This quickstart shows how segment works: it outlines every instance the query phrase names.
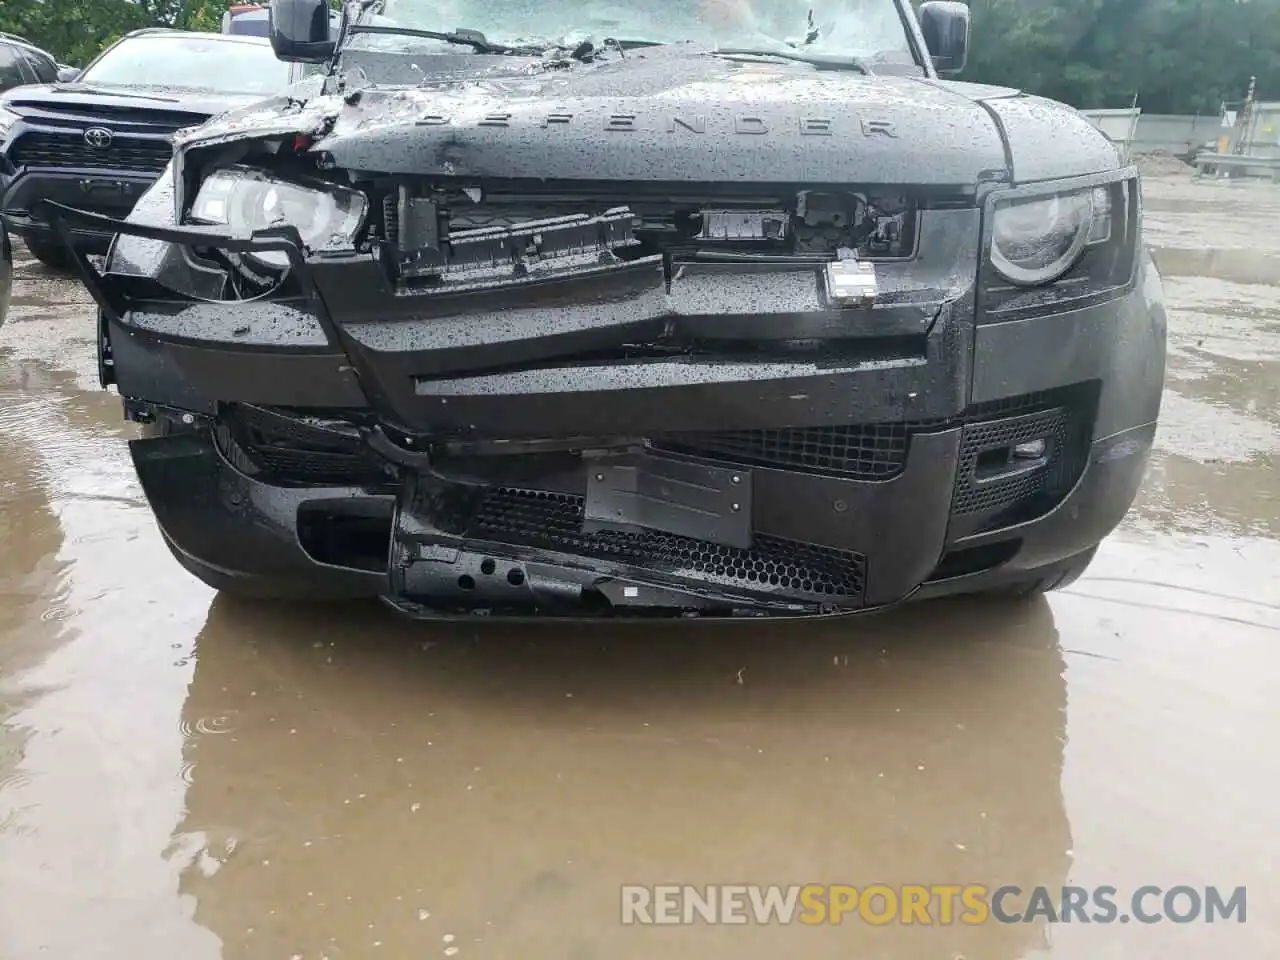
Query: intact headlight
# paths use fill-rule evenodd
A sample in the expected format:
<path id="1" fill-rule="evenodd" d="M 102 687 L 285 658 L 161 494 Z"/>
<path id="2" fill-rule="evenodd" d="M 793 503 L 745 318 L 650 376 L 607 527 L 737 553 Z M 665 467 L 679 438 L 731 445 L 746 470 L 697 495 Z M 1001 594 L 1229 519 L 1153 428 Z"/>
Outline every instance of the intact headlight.
<path id="1" fill-rule="evenodd" d="M 19 115 L 0 105 L 0 142 L 4 139 L 10 128 L 16 124 L 21 119 Z"/>
<path id="2" fill-rule="evenodd" d="M 350 249 L 367 213 L 367 199 L 360 192 L 329 184 L 304 185 L 279 179 L 265 171 L 244 167 L 233 167 L 214 171 L 202 183 L 191 210 L 190 219 L 198 223 L 226 225 L 234 234 L 247 236 L 257 231 L 287 225 L 297 229 L 305 245 L 312 250 Z M 256 252 L 253 257 L 273 266 L 286 267 L 289 260 L 283 251 Z"/>
<path id="3" fill-rule="evenodd" d="M 1033 198 L 999 201 L 995 207 L 992 230 L 991 260 L 996 270 L 1010 282 L 1024 286 L 1038 286 L 1053 282 L 1068 272 L 1089 246 L 1104 243 L 1110 239 L 1112 228 L 1111 192 L 1108 187 L 1096 187 Z"/>

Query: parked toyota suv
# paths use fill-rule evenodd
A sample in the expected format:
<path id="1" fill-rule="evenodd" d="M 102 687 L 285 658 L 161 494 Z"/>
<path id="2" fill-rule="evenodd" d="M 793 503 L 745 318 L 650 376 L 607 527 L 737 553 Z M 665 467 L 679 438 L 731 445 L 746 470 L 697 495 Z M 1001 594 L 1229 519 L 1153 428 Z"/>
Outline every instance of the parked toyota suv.
<path id="1" fill-rule="evenodd" d="M 326 63 L 332 74 L 178 136 L 175 163 L 124 222 L 56 206 L 62 228 L 120 231 L 105 267 L 77 258 L 100 309 L 100 373 L 150 435 L 132 443 L 133 461 L 163 534 L 179 561 L 207 583 L 230 592 L 276 596 L 380 596 L 411 616 L 806 616 L 854 613 L 956 591 L 1032 594 L 1072 582 L 1133 503 L 1153 441 L 1166 360 L 1161 281 L 1143 245 L 1139 175 L 1077 111 L 1015 90 L 943 80 L 966 59 L 968 7 L 900 0 L 771 0 L 770 4 L 559 0 L 503 7 L 472 0 L 449 5 L 463 30 L 421 0 L 351 3 L 335 37 L 321 0 L 274 0 L 271 39 L 281 58 Z"/>
<path id="2" fill-rule="evenodd" d="M 57 267 L 67 264 L 67 252 L 35 208 L 40 200 L 53 199 L 116 216 L 124 216 L 168 164 L 171 154 L 170 138 L 177 129 L 200 124 L 217 113 L 279 93 L 301 74 L 302 68 L 278 61 L 266 39 L 152 29 L 133 32 L 103 51 L 74 81 L 17 87 L 0 96 L 0 208 L 11 230 L 42 262 Z M 74 235 L 78 246 L 92 253 L 105 253 L 111 234 L 81 230 Z"/>

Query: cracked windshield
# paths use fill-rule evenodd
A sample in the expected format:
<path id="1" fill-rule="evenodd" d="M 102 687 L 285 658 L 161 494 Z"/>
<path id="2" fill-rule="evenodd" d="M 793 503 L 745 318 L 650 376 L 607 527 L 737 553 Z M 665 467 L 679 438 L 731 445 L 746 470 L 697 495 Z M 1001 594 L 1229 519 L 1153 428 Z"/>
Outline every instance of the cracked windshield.
<path id="1" fill-rule="evenodd" d="M 348 0 L 0 0 L 0 960 L 1275 960 L 1280 957 L 1280 696 L 1280 0 Z"/>
<path id="2" fill-rule="evenodd" d="M 902 16 L 894 0 L 655 0 L 651 3 L 628 4 L 603 0 L 536 2 L 532 0 L 385 0 L 370 23 L 447 32 L 462 27 L 482 32 L 489 40 L 570 43 L 585 37 L 594 40 L 677 42 L 686 41 L 714 44 L 871 57 L 878 54 L 904 54 L 910 50 Z"/>

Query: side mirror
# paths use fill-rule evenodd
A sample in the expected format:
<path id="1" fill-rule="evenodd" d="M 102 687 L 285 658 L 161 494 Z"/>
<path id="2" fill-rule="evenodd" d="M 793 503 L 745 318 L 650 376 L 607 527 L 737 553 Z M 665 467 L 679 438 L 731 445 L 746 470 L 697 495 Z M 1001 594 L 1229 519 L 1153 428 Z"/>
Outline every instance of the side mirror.
<path id="1" fill-rule="evenodd" d="M 78 68 L 62 65 L 57 69 L 57 81 L 64 83 L 68 83 L 76 81 L 79 77 L 81 72 Z"/>
<path id="2" fill-rule="evenodd" d="M 271 44 L 277 58 L 287 62 L 321 63 L 330 59 L 336 49 L 330 26 L 330 9 L 326 0 L 271 0 L 268 10 L 268 31 Z"/>
<path id="3" fill-rule="evenodd" d="M 920 5 L 919 16 L 921 28 L 936 70 L 941 74 L 954 74 L 962 71 L 967 61 L 970 27 L 970 11 L 967 4 L 948 0 L 931 0 Z"/>

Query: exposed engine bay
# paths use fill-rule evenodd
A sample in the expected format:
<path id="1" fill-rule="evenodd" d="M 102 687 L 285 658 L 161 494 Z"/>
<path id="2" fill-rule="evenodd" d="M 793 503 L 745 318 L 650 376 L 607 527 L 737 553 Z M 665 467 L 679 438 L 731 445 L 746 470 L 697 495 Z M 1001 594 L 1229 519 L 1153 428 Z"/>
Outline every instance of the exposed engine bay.
<path id="1" fill-rule="evenodd" d="M 897 192 L 840 189 L 766 193 L 724 185 L 674 192 L 657 185 L 524 184 L 517 182 L 436 182 L 351 174 L 351 179 L 366 202 L 363 233 L 356 246 L 375 254 L 392 283 L 413 292 L 455 291 L 600 271 L 659 257 L 669 280 L 680 263 L 824 263 L 839 255 L 878 260 L 901 260 L 913 256 L 918 232 L 919 203 Z M 237 299 L 260 297 L 284 280 L 285 266 L 207 252 L 232 268 L 222 298 Z M 202 158 L 203 166 L 242 171 L 247 178 L 268 161 L 296 180 L 305 157 L 290 156 L 283 143 L 262 142 L 255 157 L 238 144 L 239 165 L 228 166 L 225 155 Z M 201 209 L 190 204 L 184 213 L 188 223 L 202 224 Z M 319 181 L 324 173 L 311 169 L 304 176 Z M 187 193 L 194 201 L 199 189 Z"/>

